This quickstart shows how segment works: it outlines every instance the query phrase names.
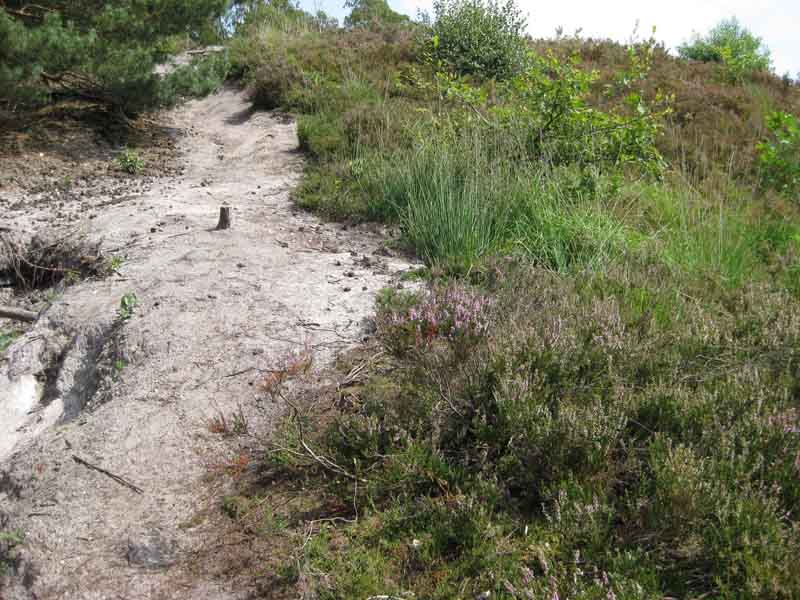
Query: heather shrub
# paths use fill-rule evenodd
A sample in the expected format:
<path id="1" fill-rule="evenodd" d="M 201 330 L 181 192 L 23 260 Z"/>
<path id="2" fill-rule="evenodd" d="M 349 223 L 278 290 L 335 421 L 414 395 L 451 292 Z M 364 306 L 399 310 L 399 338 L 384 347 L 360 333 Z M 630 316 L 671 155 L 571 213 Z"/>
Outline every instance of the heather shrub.
<path id="1" fill-rule="evenodd" d="M 326 113 L 310 115 L 305 115 L 298 120 L 298 136 L 300 148 L 316 159 L 329 158 L 341 150 L 344 142 L 344 133 L 339 122 L 335 119 L 331 119 Z"/>
<path id="2" fill-rule="evenodd" d="M 380 316 L 379 324 L 383 337 L 389 348 L 402 353 L 411 346 L 418 350 L 429 348 L 433 344 L 442 340 L 457 348 L 462 356 L 482 338 L 489 333 L 489 309 L 492 303 L 485 295 L 458 285 L 453 285 L 440 289 L 435 289 L 419 298 L 412 298 L 411 306 L 404 306 L 399 310 L 390 304 Z"/>
<path id="3" fill-rule="evenodd" d="M 242 77 L 249 88 L 254 105 L 267 109 L 273 109 L 284 105 L 291 89 L 303 80 L 303 72 L 293 55 L 288 37 L 277 29 L 253 26 L 247 36 L 237 37 L 231 44 L 230 54 L 233 72 Z"/>
<path id="4" fill-rule="evenodd" d="M 707 306 L 671 291 L 676 281 L 654 281 L 643 271 L 609 273 L 577 281 L 507 266 L 495 286 L 493 304 L 481 304 L 481 335 L 466 338 L 430 324 L 460 306 L 475 307 L 481 292 L 446 288 L 386 301 L 380 332 L 395 357 L 392 370 L 383 369 L 362 388 L 358 403 L 343 408 L 320 438 L 320 452 L 368 480 L 358 488 L 369 525 L 350 528 L 346 554 L 381 553 L 392 576 L 371 581 L 361 595 L 390 590 L 441 599 L 488 592 L 506 598 L 527 598 L 526 592 L 573 597 L 613 594 L 620 598 L 696 597 L 793 598 L 800 590 L 789 559 L 799 551 L 793 509 L 799 500 L 797 414 L 792 397 L 800 328 L 796 299 L 762 286 L 724 292 Z M 331 598 L 343 598 L 353 582 L 344 557 L 333 561 L 330 549 L 311 563 L 326 570 L 325 586 Z M 668 322 L 655 317 L 659 303 L 678 318 Z M 343 499 L 352 498 L 353 486 L 344 486 Z"/>

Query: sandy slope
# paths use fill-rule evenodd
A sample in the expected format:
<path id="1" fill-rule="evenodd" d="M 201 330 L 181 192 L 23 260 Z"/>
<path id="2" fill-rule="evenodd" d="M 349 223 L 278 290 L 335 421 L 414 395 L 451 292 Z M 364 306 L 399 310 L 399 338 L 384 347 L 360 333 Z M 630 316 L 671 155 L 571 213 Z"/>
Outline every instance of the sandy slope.
<path id="1" fill-rule="evenodd" d="M 105 248 L 127 255 L 118 276 L 71 286 L 45 313 L 34 328 L 15 343 L 0 371 L 0 529 L 20 529 L 26 537 L 15 576 L 6 579 L 0 598 L 224 598 L 238 596 L 208 578 L 177 581 L 173 574 L 201 537 L 189 524 L 208 497 L 202 479 L 213 464 L 225 460 L 227 448 L 206 424 L 219 411 L 229 415 L 240 406 L 254 429 L 269 427 L 272 411 L 258 393 L 259 374 L 279 364 L 289 351 L 310 347 L 319 366 L 362 337 L 362 321 L 371 312 L 375 293 L 407 265 L 375 255 L 381 236 L 324 224 L 292 209 L 287 195 L 301 168 L 294 123 L 267 113 L 252 113 L 240 91 L 226 89 L 210 98 L 188 104 L 169 116 L 180 138 L 184 175 L 158 180 L 146 193 L 111 203 L 97 195 L 93 219 L 81 223 L 91 237 L 103 237 Z M 115 320 L 121 297 L 131 291 L 140 301 L 132 319 L 122 324 Z M 73 454 L 122 477 L 144 490 L 140 494 L 73 460 Z M 222 203 L 235 207 L 232 230 L 212 231 Z M 41 218 L 28 211 L 5 215 L 11 225 Z M 42 400 L 42 385 L 33 386 L 34 378 L 48 383 Z"/>

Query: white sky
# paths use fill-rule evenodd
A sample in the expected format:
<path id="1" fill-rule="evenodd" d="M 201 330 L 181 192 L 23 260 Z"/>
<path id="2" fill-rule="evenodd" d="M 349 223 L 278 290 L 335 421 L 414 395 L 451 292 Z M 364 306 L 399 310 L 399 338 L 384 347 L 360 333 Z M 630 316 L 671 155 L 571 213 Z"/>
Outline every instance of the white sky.
<path id="1" fill-rule="evenodd" d="M 517 0 L 519 6 L 528 13 L 529 33 L 534 37 L 552 37 L 558 25 L 563 26 L 565 35 L 582 28 L 581 36 L 608 38 L 623 41 L 629 40 L 638 19 L 640 37 L 648 37 L 652 26 L 657 26 L 656 38 L 672 49 L 690 37 L 694 30 L 704 34 L 721 19 L 736 16 L 751 31 L 762 38 L 771 51 L 776 73 L 781 74 L 788 71 L 793 77 L 800 73 L 800 0 L 660 0 L 656 2 L 649 0 L 559 0 L 553 1 Z M 322 9 L 341 20 L 349 12 L 342 7 L 343 0 L 301 0 L 301 6 L 307 10 Z M 395 10 L 414 16 L 418 8 L 430 9 L 431 0 L 388 0 Z"/>

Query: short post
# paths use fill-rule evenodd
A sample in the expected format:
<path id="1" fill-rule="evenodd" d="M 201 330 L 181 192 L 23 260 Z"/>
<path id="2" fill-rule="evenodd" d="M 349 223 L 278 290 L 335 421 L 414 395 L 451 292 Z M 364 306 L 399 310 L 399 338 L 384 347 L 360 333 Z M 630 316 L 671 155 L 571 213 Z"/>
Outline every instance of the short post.
<path id="1" fill-rule="evenodd" d="M 231 211 L 230 206 L 221 206 L 220 209 L 219 220 L 217 225 L 216 230 L 223 230 L 231 228 Z"/>

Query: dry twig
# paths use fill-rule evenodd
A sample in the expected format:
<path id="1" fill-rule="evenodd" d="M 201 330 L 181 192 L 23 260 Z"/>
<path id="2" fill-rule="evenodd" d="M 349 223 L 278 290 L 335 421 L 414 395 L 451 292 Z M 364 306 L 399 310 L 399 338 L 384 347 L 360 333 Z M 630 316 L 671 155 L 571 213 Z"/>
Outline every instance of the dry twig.
<path id="1" fill-rule="evenodd" d="M 72 457 L 75 462 L 95 471 L 102 473 L 121 485 L 126 487 L 138 494 L 144 494 L 143 490 L 134 484 L 128 481 L 123 478 L 95 465 L 91 464 L 77 456 L 73 455 Z"/>

